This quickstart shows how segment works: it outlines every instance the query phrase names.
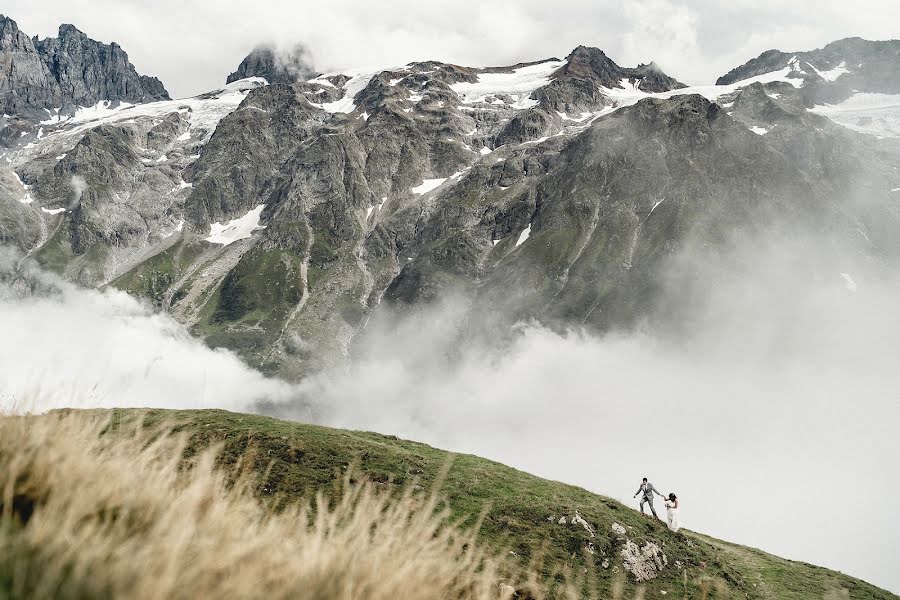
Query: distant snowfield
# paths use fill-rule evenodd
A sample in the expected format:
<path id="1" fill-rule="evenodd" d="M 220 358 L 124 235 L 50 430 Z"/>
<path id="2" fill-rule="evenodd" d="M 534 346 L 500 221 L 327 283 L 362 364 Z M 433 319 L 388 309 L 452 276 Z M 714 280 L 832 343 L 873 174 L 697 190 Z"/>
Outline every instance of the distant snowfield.
<path id="1" fill-rule="evenodd" d="M 858 132 L 873 135 L 880 138 L 900 138 L 900 94 L 862 93 L 856 93 L 842 103 L 831 105 L 820 105 L 808 110 L 821 115 L 843 126 Z"/>
<path id="2" fill-rule="evenodd" d="M 262 210 L 266 207 L 263 203 L 247 213 L 243 216 L 225 223 L 212 223 L 209 237 L 205 238 L 205 241 L 226 246 L 234 242 L 251 237 L 252 233 L 257 230 L 266 228 L 259 225 Z"/>
<path id="3" fill-rule="evenodd" d="M 538 102 L 529 97 L 534 91 L 551 83 L 550 75 L 566 63 L 562 61 L 550 61 L 519 68 L 507 73 L 479 73 L 477 83 L 469 83 L 463 82 L 450 85 L 451 89 L 458 95 L 463 103 L 470 104 L 485 102 L 487 97 L 507 95 L 513 100 L 513 107 L 521 109 L 536 106 Z"/>
<path id="4" fill-rule="evenodd" d="M 56 125 L 63 124 L 67 126 L 43 136 L 44 140 L 60 135 L 70 135 L 79 134 L 98 126 L 145 117 L 163 118 L 171 113 L 180 112 L 188 118 L 190 130 L 203 129 L 209 138 L 220 120 L 235 110 L 252 89 L 268 84 L 264 78 L 254 77 L 233 82 L 214 92 L 196 97 L 134 105 L 124 102 L 115 104 L 108 101 L 102 101 L 91 107 L 79 107 L 73 116 L 60 115 L 60 110 L 48 111 L 48 119 L 42 122 L 43 125 Z M 190 131 L 179 137 L 179 141 L 187 141 L 191 138 Z"/>

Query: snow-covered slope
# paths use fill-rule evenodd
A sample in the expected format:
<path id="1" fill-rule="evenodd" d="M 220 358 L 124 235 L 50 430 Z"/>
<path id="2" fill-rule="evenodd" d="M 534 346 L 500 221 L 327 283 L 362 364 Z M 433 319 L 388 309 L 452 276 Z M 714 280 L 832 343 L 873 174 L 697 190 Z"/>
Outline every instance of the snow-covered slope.
<path id="1" fill-rule="evenodd" d="M 70 138 L 79 136 L 88 130 L 103 125 L 131 122 L 139 118 L 161 119 L 173 113 L 181 113 L 189 120 L 190 136 L 208 140 L 220 120 L 237 108 L 250 90 L 268 84 L 264 79 L 252 78 L 231 83 L 218 90 L 197 97 L 137 104 L 122 102 L 101 101 L 91 107 L 78 107 L 70 117 L 60 113 L 61 109 L 47 110 L 47 118 L 39 123 L 40 127 L 38 134 L 23 148 L 27 150 L 35 149 L 39 151 L 62 137 Z M 11 163 L 16 153 L 8 154 Z"/>
<path id="2" fill-rule="evenodd" d="M 565 64 L 565 61 L 550 60 L 541 63 L 520 67 L 509 72 L 489 72 L 479 73 L 475 82 L 460 82 L 450 86 L 464 104 L 486 103 L 504 105 L 519 109 L 537 106 L 538 101 L 533 98 L 533 92 L 550 83 L 552 74 Z"/>

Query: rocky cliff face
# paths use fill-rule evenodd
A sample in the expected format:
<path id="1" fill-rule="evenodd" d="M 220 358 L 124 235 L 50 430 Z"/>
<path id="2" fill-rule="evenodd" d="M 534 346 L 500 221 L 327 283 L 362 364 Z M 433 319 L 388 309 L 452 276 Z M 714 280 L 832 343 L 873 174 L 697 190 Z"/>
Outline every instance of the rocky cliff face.
<path id="1" fill-rule="evenodd" d="M 362 73 L 282 77 L 271 50 L 247 57 L 225 88 L 191 99 L 124 108 L 111 106 L 99 115 L 45 126 L 40 136 L 25 136 L 7 156 L 14 170 L 0 181 L 0 217 L 6 239 L 45 267 L 90 286 L 113 285 L 157 302 L 213 345 L 233 348 L 256 367 L 293 378 L 344 359 L 386 315 L 454 297 L 461 301 L 465 335 L 501 340 L 516 321 L 533 320 L 555 327 L 581 326 L 601 331 L 651 322 L 660 327 L 677 321 L 660 302 L 672 259 L 690 247 L 700 253 L 690 277 L 711 279 L 719 275 L 711 258 L 732 236 L 792 227 L 826 230 L 834 255 L 860 254 L 889 269 L 900 265 L 900 217 L 896 210 L 898 138 L 862 135 L 810 110 L 812 80 L 794 76 L 791 66 L 719 86 L 687 88 L 652 65 L 623 69 L 596 48 L 578 47 L 568 57 L 506 67 L 472 68 L 431 61 Z M 886 58 L 871 81 L 887 80 L 896 63 Z"/>
<path id="2" fill-rule="evenodd" d="M 7 114 L 42 119 L 60 114 L 71 114 L 77 106 L 92 106 L 101 101 L 139 103 L 169 99 L 168 94 L 160 81 L 155 78 L 139 75 L 130 63 L 124 50 L 116 42 L 108 45 L 91 39 L 72 25 L 61 25 L 58 38 L 31 39 L 19 30 L 17 24 L 10 18 L 0 15 L 0 110 Z"/>

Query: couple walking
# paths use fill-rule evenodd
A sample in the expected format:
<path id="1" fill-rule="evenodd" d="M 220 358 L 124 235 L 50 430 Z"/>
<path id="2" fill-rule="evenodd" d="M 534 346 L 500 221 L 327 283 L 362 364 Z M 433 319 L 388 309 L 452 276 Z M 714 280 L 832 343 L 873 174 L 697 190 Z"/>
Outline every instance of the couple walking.
<path id="1" fill-rule="evenodd" d="M 653 503 L 653 494 L 655 493 L 664 499 L 667 510 L 667 522 L 670 530 L 677 532 L 680 527 L 678 516 L 678 507 L 679 505 L 677 497 L 673 492 L 666 497 L 658 491 L 645 477 L 634 497 L 636 498 L 641 495 L 640 503 L 639 504 L 641 513 L 644 514 L 644 504 L 648 503 L 651 511 L 654 517 L 658 518 Z"/>

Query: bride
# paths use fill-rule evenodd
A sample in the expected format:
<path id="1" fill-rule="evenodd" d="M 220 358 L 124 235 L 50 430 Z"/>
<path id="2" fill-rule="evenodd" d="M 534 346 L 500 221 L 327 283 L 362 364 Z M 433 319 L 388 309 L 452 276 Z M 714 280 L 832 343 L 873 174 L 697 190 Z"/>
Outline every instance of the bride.
<path id="1" fill-rule="evenodd" d="M 664 502 L 667 509 L 667 521 L 669 529 L 676 533 L 679 530 L 680 526 L 678 515 L 678 509 L 679 505 L 677 497 L 674 493 L 670 493 Z"/>

